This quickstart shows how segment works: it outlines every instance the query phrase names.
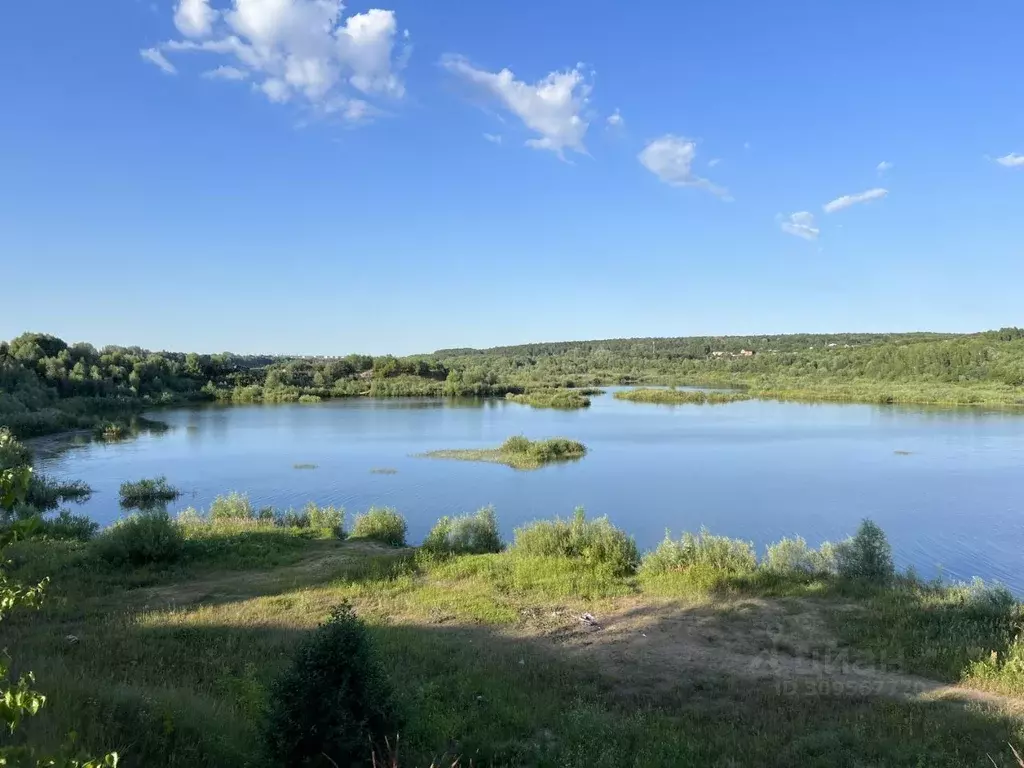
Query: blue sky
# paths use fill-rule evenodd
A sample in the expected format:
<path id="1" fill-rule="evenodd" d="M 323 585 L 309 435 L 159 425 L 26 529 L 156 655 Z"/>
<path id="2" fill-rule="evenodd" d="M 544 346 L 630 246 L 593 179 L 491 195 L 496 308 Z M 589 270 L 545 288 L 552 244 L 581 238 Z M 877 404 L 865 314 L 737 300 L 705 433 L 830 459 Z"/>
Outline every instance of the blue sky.
<path id="1" fill-rule="evenodd" d="M 973 330 L 1022 323 L 1019 294 L 1024 277 L 1024 48 L 1019 41 L 1024 9 L 1018 2 L 764 2 L 636 3 L 385 2 L 381 7 L 324 0 L 110 0 L 99 3 L 46 3 L 10 2 L 0 33 L 0 58 L 7 73 L 0 116 L 0 338 L 32 328 L 79 340 L 184 350 L 299 353 L 398 352 L 577 338 L 814 331 Z"/>

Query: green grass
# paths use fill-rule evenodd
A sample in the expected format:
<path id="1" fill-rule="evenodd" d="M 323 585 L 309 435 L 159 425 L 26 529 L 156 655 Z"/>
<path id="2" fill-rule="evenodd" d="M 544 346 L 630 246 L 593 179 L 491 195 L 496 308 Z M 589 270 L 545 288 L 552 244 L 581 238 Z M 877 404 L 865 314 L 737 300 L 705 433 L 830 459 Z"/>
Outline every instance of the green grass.
<path id="1" fill-rule="evenodd" d="M 181 496 L 181 492 L 178 488 L 171 486 L 165 476 L 155 478 L 145 479 L 134 482 L 127 481 L 121 484 L 119 492 L 121 506 L 127 508 L 141 508 L 174 500 Z"/>
<path id="2" fill-rule="evenodd" d="M 752 399 L 750 395 L 742 392 L 711 392 L 699 390 L 656 389 L 650 388 L 643 388 L 616 392 L 614 398 L 634 402 L 668 404 L 722 404 Z"/>
<path id="3" fill-rule="evenodd" d="M 591 405 L 590 398 L 578 391 L 567 389 L 540 389 L 521 394 L 509 394 L 505 396 L 508 401 L 527 405 L 537 408 L 573 409 L 587 408 Z"/>
<path id="4" fill-rule="evenodd" d="M 46 749 L 58 747 L 73 729 L 86 752 L 120 751 L 124 767 L 266 766 L 259 735 L 271 683 L 288 663 L 293 647 L 345 599 L 366 622 L 402 708 L 401 766 L 449 765 L 456 756 L 480 766 L 856 766 L 973 766 L 1013 766 L 1007 743 L 1024 744 L 1021 711 L 995 702 L 953 703 L 887 695 L 863 683 L 862 671 L 913 674 L 1024 700 L 1020 605 L 1004 593 L 977 585 L 947 587 L 904 576 L 881 588 L 802 568 L 804 549 L 796 545 L 752 565 L 743 545 L 706 534 L 672 540 L 688 553 L 663 567 L 611 568 L 615 529 L 584 519 L 529 527 L 507 552 L 434 558 L 364 540 L 342 540 L 252 517 L 185 518 L 185 555 L 175 563 L 116 568 L 98 559 L 89 544 L 23 541 L 5 550 L 14 578 L 27 582 L 52 576 L 43 608 L 4 620 L 4 644 L 49 698 L 40 716 L 26 720 L 21 734 Z M 811 669 L 844 658 L 855 670 L 845 677 L 749 676 L 749 667 L 804 659 Z M 603 628 L 587 632 L 576 618 L 591 612 Z"/>
<path id="5" fill-rule="evenodd" d="M 451 459 L 505 464 L 518 470 L 535 470 L 549 464 L 578 460 L 586 455 L 587 449 L 582 443 L 564 438 L 556 438 L 532 441 L 522 436 L 514 436 L 507 439 L 500 447 L 493 449 L 452 449 L 432 451 L 421 455 L 428 458 Z"/>

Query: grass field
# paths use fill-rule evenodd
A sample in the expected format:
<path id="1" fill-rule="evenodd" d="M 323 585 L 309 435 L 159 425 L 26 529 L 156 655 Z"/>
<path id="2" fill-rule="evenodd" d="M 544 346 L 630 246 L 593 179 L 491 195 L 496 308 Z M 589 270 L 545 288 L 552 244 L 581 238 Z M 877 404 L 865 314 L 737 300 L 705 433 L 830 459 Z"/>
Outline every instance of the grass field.
<path id="1" fill-rule="evenodd" d="M 819 576 L 785 576 L 762 570 L 740 573 L 695 566 L 682 570 L 618 575 L 598 561 L 509 552 L 433 559 L 409 549 L 326 537 L 313 531 L 231 521 L 189 529 L 184 560 L 169 567 L 115 568 L 96 561 L 88 544 L 31 541 L 8 548 L 13 577 L 27 581 L 50 574 L 49 597 L 39 612 L 17 613 L 4 623 L 4 644 L 50 698 L 42 714 L 24 722 L 20 735 L 42 745 L 59 745 L 71 729 L 92 753 L 117 748 L 125 766 L 264 766 L 259 732 L 269 684 L 287 662 L 293 645 L 345 599 L 367 623 L 406 717 L 398 751 L 401 766 L 451 765 L 504 766 L 1015 766 L 1008 744 L 1024 744 L 1024 657 L 1019 640 L 1021 613 L 977 587 L 950 589 L 902 578 L 890 587 L 870 588 Z"/>

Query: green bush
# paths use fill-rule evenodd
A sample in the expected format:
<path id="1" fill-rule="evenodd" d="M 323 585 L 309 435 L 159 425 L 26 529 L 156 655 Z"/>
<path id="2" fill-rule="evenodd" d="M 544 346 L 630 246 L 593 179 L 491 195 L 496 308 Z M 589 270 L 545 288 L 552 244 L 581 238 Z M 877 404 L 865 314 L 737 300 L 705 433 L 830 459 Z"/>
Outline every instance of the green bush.
<path id="1" fill-rule="evenodd" d="M 344 509 L 340 507 L 328 506 L 319 506 L 314 502 L 310 501 L 300 510 L 289 509 L 279 517 L 273 519 L 280 525 L 287 527 L 306 528 L 330 530 L 339 537 L 343 536 Z"/>
<path id="2" fill-rule="evenodd" d="M 140 508 L 154 505 L 160 502 L 172 501 L 178 498 L 181 494 L 180 490 L 170 485 L 165 476 L 151 479 L 144 479 L 134 482 L 127 481 L 121 484 L 119 493 L 121 506 L 128 508 Z"/>
<path id="3" fill-rule="evenodd" d="M 499 534 L 497 520 L 494 508 L 489 506 L 479 510 L 476 514 L 452 517 L 442 517 L 434 526 L 422 544 L 422 549 L 432 554 L 441 555 L 476 554 L 497 553 L 504 548 Z"/>
<path id="4" fill-rule="evenodd" d="M 184 548 L 184 538 L 182 530 L 169 516 L 166 511 L 148 511 L 134 514 L 117 522 L 94 540 L 93 545 L 98 556 L 115 565 L 129 564 L 135 566 L 157 563 L 169 563 L 178 560 L 182 555 Z"/>
<path id="5" fill-rule="evenodd" d="M 797 574 L 820 575 L 835 574 L 837 570 L 835 546 L 829 542 L 824 542 L 818 550 L 809 547 L 804 539 L 798 536 L 792 539 L 786 538 L 768 546 L 761 567 L 768 571 L 780 574 Z"/>
<path id="6" fill-rule="evenodd" d="M 380 664 L 374 654 L 367 629 L 346 603 L 333 611 L 329 619 L 299 645 L 291 665 L 271 687 L 268 714 L 264 731 L 266 746 L 273 765 L 327 767 L 367 765 L 372 750 L 381 746 L 386 737 L 397 733 L 399 723 L 391 692 Z"/>
<path id="7" fill-rule="evenodd" d="M 96 523 L 86 516 L 73 514 L 68 510 L 61 510 L 55 517 L 42 519 L 42 535 L 47 539 L 88 541 L 92 539 L 99 527 Z"/>
<path id="8" fill-rule="evenodd" d="M 365 513 L 354 518 L 352 531 L 350 535 L 352 539 L 367 539 L 376 540 L 394 546 L 404 546 L 407 527 L 405 519 L 392 508 L 380 507 L 372 507 Z"/>
<path id="9" fill-rule="evenodd" d="M 217 496 L 211 504 L 209 510 L 209 517 L 212 521 L 235 519 L 255 519 L 255 511 L 247 495 L 236 492 L 232 492 L 226 496 Z"/>
<path id="10" fill-rule="evenodd" d="M 581 559 L 589 563 L 607 565 L 614 573 L 622 575 L 634 572 L 639 562 L 639 555 L 634 539 L 616 527 L 605 517 L 587 520 L 583 508 L 579 506 L 570 520 L 558 518 L 548 521 L 537 521 L 516 529 L 511 551 L 518 554 L 538 556 L 554 556 Z"/>
<path id="11" fill-rule="evenodd" d="M 891 548 L 882 529 L 870 519 L 865 519 L 861 524 L 855 536 L 837 545 L 835 549 L 836 565 L 839 575 L 848 578 L 861 580 L 877 584 L 888 584 L 895 575 Z"/>
<path id="12" fill-rule="evenodd" d="M 673 540 L 667 531 L 664 539 L 654 551 L 648 553 L 643 559 L 642 568 L 645 573 L 662 573 L 683 570 L 696 566 L 708 569 L 732 573 L 743 573 L 753 571 L 757 565 L 757 559 L 752 543 L 727 537 L 714 535 L 702 528 L 698 534 L 684 533 L 679 540 Z"/>

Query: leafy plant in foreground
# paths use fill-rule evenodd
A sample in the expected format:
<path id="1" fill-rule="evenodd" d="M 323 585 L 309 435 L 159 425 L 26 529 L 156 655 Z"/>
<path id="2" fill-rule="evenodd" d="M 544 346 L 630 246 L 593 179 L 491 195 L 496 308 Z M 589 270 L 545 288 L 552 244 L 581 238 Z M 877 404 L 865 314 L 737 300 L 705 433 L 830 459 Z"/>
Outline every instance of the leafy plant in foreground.
<path id="1" fill-rule="evenodd" d="M 386 735 L 397 732 L 398 718 L 390 688 L 373 650 L 367 629 L 346 602 L 332 611 L 330 618 L 299 645 L 291 665 L 272 686 L 267 720 L 264 731 L 266 747 L 274 765 L 291 767 L 306 766 L 317 767 L 366 765 L 374 747 L 383 745 Z"/>

